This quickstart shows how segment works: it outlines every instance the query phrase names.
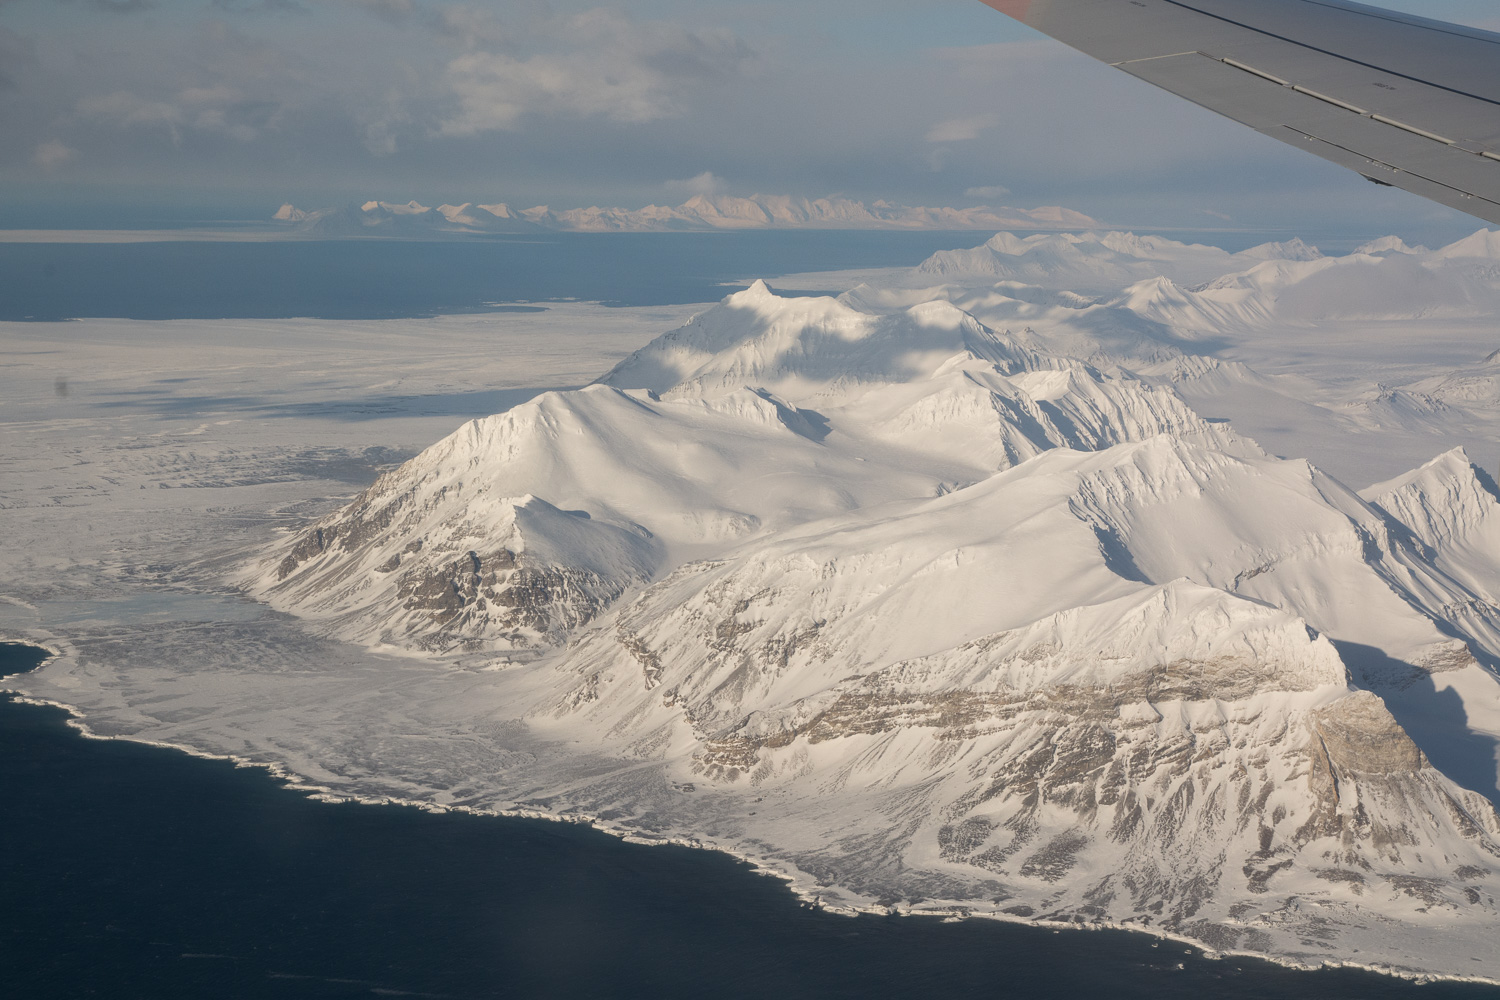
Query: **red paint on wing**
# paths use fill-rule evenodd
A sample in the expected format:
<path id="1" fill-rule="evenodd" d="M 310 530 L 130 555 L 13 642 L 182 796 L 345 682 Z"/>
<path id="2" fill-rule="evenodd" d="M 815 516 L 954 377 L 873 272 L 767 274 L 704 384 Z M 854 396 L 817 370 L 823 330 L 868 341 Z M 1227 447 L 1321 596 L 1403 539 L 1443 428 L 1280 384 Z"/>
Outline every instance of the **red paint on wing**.
<path id="1" fill-rule="evenodd" d="M 1033 0 L 981 0 L 987 5 L 1018 20 L 1025 21 Z"/>

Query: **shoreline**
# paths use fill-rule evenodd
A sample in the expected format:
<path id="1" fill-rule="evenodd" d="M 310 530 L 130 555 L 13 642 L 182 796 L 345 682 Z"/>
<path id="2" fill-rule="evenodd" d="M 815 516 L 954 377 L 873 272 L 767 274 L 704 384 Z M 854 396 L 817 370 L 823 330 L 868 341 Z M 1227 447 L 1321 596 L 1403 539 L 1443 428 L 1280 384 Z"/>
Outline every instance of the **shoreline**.
<path id="1" fill-rule="evenodd" d="M 86 740 L 121 741 L 173 751 L 200 759 L 231 762 L 237 768 L 260 768 L 286 789 L 321 803 L 409 808 L 436 815 L 452 813 L 483 817 L 535 820 L 581 826 L 638 846 L 676 846 L 721 853 L 749 866 L 755 874 L 779 880 L 800 904 L 841 917 L 875 916 L 930 917 L 946 923 L 975 919 L 1054 931 L 1120 931 L 1187 946 L 1189 953 L 1210 961 L 1240 958 L 1260 961 L 1302 972 L 1349 970 L 1373 973 L 1417 984 L 1449 983 L 1500 986 L 1500 979 L 1436 973 L 1387 965 L 1327 960 L 1315 965 L 1291 957 L 1239 950 L 1219 951 L 1187 936 L 1131 924 L 1107 921 L 1081 923 L 1033 919 L 954 903 L 930 908 L 899 904 L 846 905 L 825 903 L 814 886 L 803 885 L 810 877 L 778 860 L 686 835 L 651 835 L 587 813 L 554 813 L 532 807 L 487 809 L 406 799 L 345 794 L 311 782 L 281 762 L 254 760 L 234 754 L 211 753 L 195 747 L 125 735 L 99 735 L 88 726 L 86 711 L 68 703 L 29 695 L 13 687 L 11 682 L 68 655 L 65 639 L 8 638 L 0 635 L 0 642 L 31 646 L 49 654 L 31 669 L 0 676 L 0 692 L 16 703 L 61 710 L 69 716 L 63 724 Z"/>

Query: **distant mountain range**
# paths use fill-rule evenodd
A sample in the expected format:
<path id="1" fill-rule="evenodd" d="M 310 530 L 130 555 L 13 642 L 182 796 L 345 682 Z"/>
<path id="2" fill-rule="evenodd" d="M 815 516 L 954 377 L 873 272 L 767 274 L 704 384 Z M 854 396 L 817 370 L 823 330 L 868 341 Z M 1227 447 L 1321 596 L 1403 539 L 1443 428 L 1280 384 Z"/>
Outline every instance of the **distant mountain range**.
<path id="1" fill-rule="evenodd" d="M 1030 209 L 982 206 L 970 208 L 900 206 L 881 200 L 871 204 L 839 197 L 814 199 L 761 195 L 747 197 L 697 195 L 677 207 L 651 205 L 641 209 L 587 207 L 556 211 L 545 205 L 517 211 L 504 203 L 425 206 L 413 200 L 403 204 L 376 200 L 310 212 L 285 203 L 272 218 L 309 234 L 329 236 L 382 236 L 535 232 L 548 231 L 612 232 L 795 228 L 826 229 L 984 230 L 1007 229 L 1085 229 L 1099 226 L 1095 220 L 1079 212 L 1055 206 Z"/>

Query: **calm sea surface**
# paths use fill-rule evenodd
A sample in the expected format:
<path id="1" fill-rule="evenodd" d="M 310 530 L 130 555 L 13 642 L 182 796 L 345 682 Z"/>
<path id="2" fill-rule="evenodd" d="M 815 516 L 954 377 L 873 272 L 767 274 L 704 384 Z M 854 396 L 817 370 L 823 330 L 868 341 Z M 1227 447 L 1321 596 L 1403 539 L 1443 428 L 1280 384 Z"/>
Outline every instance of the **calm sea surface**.
<path id="1" fill-rule="evenodd" d="M 1297 972 L 1246 959 L 1206 960 L 1178 945 L 1120 932 L 1064 932 L 979 921 L 944 923 L 930 918 L 837 917 L 802 906 L 777 882 L 724 855 L 681 848 L 632 845 L 585 828 L 542 821 L 429 814 L 411 808 L 318 804 L 263 773 L 130 742 L 86 740 L 66 725 L 63 711 L 0 701 L 0 995 L 18 998 L 356 998 L 409 995 L 460 998 L 637 998 L 653 1000 L 933 997 L 1019 1000 L 1320 998 L 1440 1000 L 1493 998 L 1500 990 L 1461 984 L 1417 985 L 1357 971 Z M 42 658 L 34 647 L 0 643 L 0 674 L 28 669 Z"/>
<path id="2" fill-rule="evenodd" d="M 743 278 L 804 271 L 914 265 L 937 250 L 983 243 L 985 232 L 746 232 L 742 233 L 570 234 L 433 242 L 386 240 L 223 242 L 0 244 L 0 320 L 116 317 L 153 320 L 187 318 L 287 318 L 376 319 L 487 311 L 501 304 L 572 299 L 638 306 L 716 301 L 732 290 L 723 283 Z"/>
<path id="3" fill-rule="evenodd" d="M 52 320 L 88 317 L 112 317 L 151 320 L 195 318 L 287 318 L 376 319 L 487 311 L 519 302 L 578 299 L 628 307 L 717 301 L 730 291 L 725 282 L 797 272 L 916 265 L 935 251 L 979 245 L 991 234 L 983 232 L 754 231 L 723 233 L 554 234 L 435 242 L 379 240 L 93 244 L 0 243 L 0 320 Z M 1226 232 L 1163 235 L 1237 249 L 1291 234 Z"/>

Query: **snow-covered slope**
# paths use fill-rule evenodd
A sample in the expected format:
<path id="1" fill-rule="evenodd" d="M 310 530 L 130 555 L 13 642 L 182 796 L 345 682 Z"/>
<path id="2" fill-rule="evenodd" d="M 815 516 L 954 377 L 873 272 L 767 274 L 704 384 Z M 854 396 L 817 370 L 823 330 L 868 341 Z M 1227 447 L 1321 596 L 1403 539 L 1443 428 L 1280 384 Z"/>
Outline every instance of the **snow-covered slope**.
<path id="1" fill-rule="evenodd" d="M 375 484 L 354 504 L 307 529 L 256 585 L 278 605 L 321 620 L 337 634 L 362 641 L 442 647 L 481 642 L 505 649 L 536 648 L 562 636 L 553 626 L 517 630 L 517 621 L 542 614 L 514 611 L 517 600 L 561 602 L 556 623 L 581 624 L 630 586 L 660 570 L 737 538 L 876 503 L 951 491 L 1055 447 L 1092 450 L 1167 433 L 1243 452 L 1254 447 L 1199 419 L 1168 389 L 1026 349 L 944 302 L 932 302 L 895 314 L 866 313 L 829 298 L 779 298 L 759 282 L 626 359 L 596 385 L 577 392 L 548 393 L 505 413 L 470 423 Z M 540 550 L 567 552 L 591 540 L 608 553 L 572 564 L 535 555 Z M 526 583 L 533 577 L 550 581 L 548 590 Z"/>
<path id="2" fill-rule="evenodd" d="M 1111 235 L 993 240 L 986 254 L 1023 262 L 1004 282 L 858 288 L 842 297 L 780 297 L 760 281 L 644 346 L 586 389 L 552 393 L 468 425 L 386 475 L 351 504 L 278 544 L 248 571 L 253 592 L 342 639 L 459 653 L 512 679 L 505 708 L 538 740 L 590 754 L 587 779 L 527 779 L 527 807 L 607 816 L 617 826 L 676 836 L 704 836 L 777 865 L 830 905 L 885 905 L 1153 928 L 1223 949 L 1500 978 L 1491 942 L 1500 917 L 1490 883 L 1500 878 L 1500 791 L 1494 751 L 1500 742 L 1500 497 L 1461 450 L 1358 494 L 1306 459 L 1277 457 L 1184 401 L 1250 399 L 1357 423 L 1354 415 L 1299 400 L 1316 382 L 1197 353 L 1308 314 L 1295 297 L 1312 282 L 1354 295 L 1375 274 L 1483 287 L 1473 247 L 1445 257 L 1386 242 L 1349 257 L 1325 258 L 1299 242 L 1235 255 L 1148 238 Z M 1117 283 L 1103 298 L 1056 287 L 1079 276 Z M 1223 275 L 1194 288 L 1168 277 L 1197 270 Z"/>
<path id="3" fill-rule="evenodd" d="M 1489 604 L 1500 604 L 1500 592 L 1492 570 L 1500 550 L 1500 494 L 1493 477 L 1472 463 L 1462 448 L 1457 448 L 1402 476 L 1361 490 L 1361 494 L 1405 528 L 1433 565 Z"/>
<path id="4" fill-rule="evenodd" d="M 981 246 L 965 250 L 939 251 L 917 267 L 917 273 L 934 279 L 970 281 L 981 278 L 1047 285 L 1082 292 L 1112 291 L 1141 280 L 1163 277 L 1191 285 L 1242 269 L 1262 260 L 1315 260 L 1319 252 L 1298 240 L 1287 244 L 1267 244 L 1236 254 L 1203 244 L 1185 244 L 1161 237 L 1117 232 L 1035 234 L 1024 238 L 1002 232 Z"/>

